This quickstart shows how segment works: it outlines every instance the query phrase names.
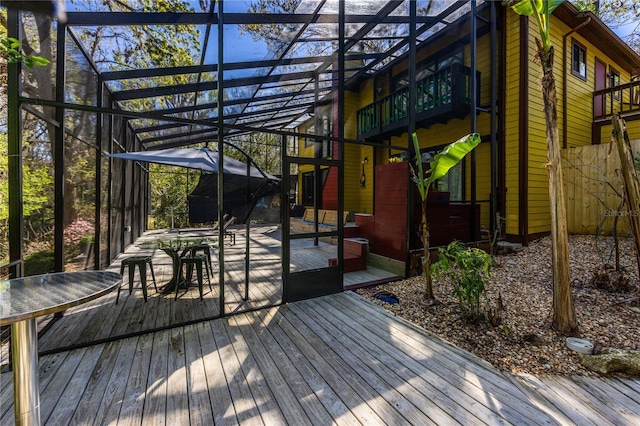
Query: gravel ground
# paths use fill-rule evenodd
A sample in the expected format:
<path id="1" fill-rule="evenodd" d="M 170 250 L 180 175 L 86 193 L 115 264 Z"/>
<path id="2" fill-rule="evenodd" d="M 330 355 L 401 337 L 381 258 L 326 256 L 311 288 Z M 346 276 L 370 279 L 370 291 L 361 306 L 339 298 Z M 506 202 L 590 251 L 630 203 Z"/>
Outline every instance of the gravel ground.
<path id="1" fill-rule="evenodd" d="M 452 286 L 444 279 L 434 282 L 434 294 L 439 303 L 428 305 L 423 297 L 424 278 L 420 276 L 377 287 L 357 290 L 362 294 L 394 313 L 426 329 L 488 361 L 500 370 L 515 373 L 597 376 L 580 364 L 579 355 L 566 347 L 565 336 L 555 332 L 551 326 L 552 287 L 550 238 L 546 237 L 532 243 L 517 253 L 499 256 L 487 289 L 487 303 L 493 304 L 500 293 L 503 305 L 500 325 L 493 327 L 487 323 L 477 325 L 467 324 L 459 318 L 456 298 L 450 295 Z M 630 289 L 625 292 L 612 292 L 597 288 L 593 281 L 596 273 L 600 279 L 615 276 L 615 272 L 602 265 L 615 264 L 610 258 L 611 239 L 602 237 L 597 242 L 594 236 L 577 236 L 570 236 L 571 277 L 574 300 L 580 332 L 578 336 L 594 343 L 596 352 L 606 347 L 640 350 L 640 314 L 637 301 L 628 301 L 638 296 L 638 269 L 632 240 L 624 237 L 620 242 L 622 279 L 628 279 Z M 373 295 L 382 289 L 398 296 L 400 302 L 394 305 L 377 300 Z"/>

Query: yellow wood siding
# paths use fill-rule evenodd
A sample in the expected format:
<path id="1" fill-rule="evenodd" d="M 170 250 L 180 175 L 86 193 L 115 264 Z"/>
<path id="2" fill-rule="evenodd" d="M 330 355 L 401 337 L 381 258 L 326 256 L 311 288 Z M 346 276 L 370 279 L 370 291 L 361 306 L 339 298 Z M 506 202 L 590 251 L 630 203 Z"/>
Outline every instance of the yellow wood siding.
<path id="1" fill-rule="evenodd" d="M 507 71 L 505 77 L 505 138 L 505 183 L 506 189 L 505 212 L 506 219 L 505 233 L 515 235 L 519 234 L 518 224 L 519 220 L 519 125 L 520 55 L 520 27 L 519 16 L 514 13 L 507 13 L 506 26 L 506 43 L 505 56 Z"/>
<path id="2" fill-rule="evenodd" d="M 527 209 L 527 230 L 530 235 L 550 231 L 548 189 L 546 127 L 541 90 L 542 67 L 536 60 L 537 47 L 535 41 L 539 36 L 536 20 L 528 19 L 529 27 L 527 69 L 520 71 L 520 16 L 508 9 L 505 24 L 505 48 L 503 52 L 506 70 L 500 90 L 504 92 L 504 116 L 505 192 L 506 234 L 517 235 L 521 234 L 519 212 L 521 197 L 526 197 Z M 606 64 L 608 73 L 612 67 L 620 73 L 620 84 L 630 81 L 630 75 L 609 56 L 575 32 L 565 36 L 573 30 L 553 16 L 550 28 L 555 54 L 554 71 L 558 101 L 557 108 L 560 143 L 564 142 L 563 113 L 566 107 L 566 142 L 569 147 L 590 145 L 592 141 L 593 101 L 595 62 L 596 58 Z M 369 162 L 365 164 L 367 183 L 371 182 L 373 165 L 387 162 L 390 155 L 398 154 L 403 150 L 376 149 L 362 147 L 353 149 L 346 159 L 351 169 L 348 178 L 351 191 L 345 196 L 362 212 L 372 206 L 373 192 L 368 188 L 359 190 L 359 179 L 363 158 L 368 156 Z M 421 148 L 444 145 L 470 132 L 470 116 L 463 119 L 453 119 L 444 124 L 435 124 L 426 129 L 417 129 Z M 527 133 L 526 193 L 520 194 L 521 159 L 520 142 L 521 72 L 526 73 L 528 102 Z M 478 40 L 477 67 L 481 74 L 481 97 L 479 105 L 487 105 L 490 100 L 490 36 L 485 34 Z M 489 200 L 490 144 L 483 144 L 477 149 L 478 168 L 476 188 L 478 200 Z M 346 121 L 355 120 L 355 111 L 373 102 L 376 89 L 372 79 L 360 83 L 360 94 L 349 94 Z M 571 73 L 572 43 L 574 39 L 587 49 L 587 80 L 582 80 Z M 489 114 L 482 113 L 477 116 L 477 131 L 483 135 L 489 135 Z M 391 138 L 390 145 L 408 147 L 409 136 L 405 133 Z M 640 136 L 640 121 L 627 123 L 632 139 Z M 418 52 L 418 61 L 442 48 L 432 46 Z M 488 227 L 489 219 L 488 204 L 482 204 L 482 225 Z M 390 72 L 393 76 L 406 70 L 407 62 L 393 66 Z M 470 197 L 470 168 L 466 167 L 466 198 Z M 609 141 L 610 126 L 601 129 L 602 143 Z M 465 44 L 464 55 L 466 65 L 470 64 L 470 46 Z M 349 127 L 348 136 L 357 136 L 355 127 Z M 380 78 L 379 84 L 386 91 L 386 78 Z M 566 105 L 562 97 L 566 85 Z"/>
<path id="3" fill-rule="evenodd" d="M 596 58 L 606 64 L 608 72 L 612 64 L 621 74 L 621 81 L 627 81 L 630 77 L 610 57 L 576 33 L 572 33 L 566 40 L 566 83 L 567 143 L 568 147 L 590 145 L 593 139 L 591 133 L 593 118 L 593 92 L 595 88 L 595 64 Z M 535 38 L 540 36 L 535 20 L 530 19 L 529 44 L 529 110 L 528 123 L 529 127 L 528 140 L 528 232 L 532 234 L 550 231 L 550 222 L 548 184 L 548 176 L 545 166 L 547 162 L 546 123 L 543 111 L 543 103 L 540 87 L 542 72 L 540 65 L 533 60 L 536 49 Z M 572 30 L 552 16 L 551 26 L 552 44 L 555 48 L 554 74 L 556 82 L 559 135 L 562 143 L 563 127 L 563 103 L 562 96 L 564 83 L 562 63 L 562 50 L 563 36 Z M 572 39 L 586 47 L 586 60 L 587 76 L 586 81 L 571 73 Z"/>

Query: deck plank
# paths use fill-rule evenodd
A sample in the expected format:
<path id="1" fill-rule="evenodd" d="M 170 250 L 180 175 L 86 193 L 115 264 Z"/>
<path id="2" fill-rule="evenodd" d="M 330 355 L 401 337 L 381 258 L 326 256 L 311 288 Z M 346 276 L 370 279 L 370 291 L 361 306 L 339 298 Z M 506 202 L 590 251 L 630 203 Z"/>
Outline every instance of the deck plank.
<path id="1" fill-rule="evenodd" d="M 214 424 L 212 403 L 210 398 L 206 376 L 204 361 L 204 355 L 197 324 L 185 327 L 185 352 L 189 407 L 190 424 L 203 425 L 210 425 Z M 197 303 L 201 303 L 199 299 Z"/>
<path id="2" fill-rule="evenodd" d="M 419 364 L 414 367 L 418 372 L 422 365 L 429 371 L 438 371 L 438 377 L 432 378 L 442 386 L 453 387 L 447 393 L 453 392 L 464 383 L 464 391 L 475 399 L 467 401 L 465 406 L 474 407 L 479 403 L 490 408 L 499 407 L 501 411 L 520 417 L 522 422 L 536 424 L 553 423 L 552 419 L 546 419 L 526 404 L 518 404 L 518 399 L 514 397 L 521 393 L 506 377 L 484 361 L 421 329 L 416 333 L 415 326 L 391 315 L 385 311 L 377 316 L 378 321 L 375 325 L 366 319 L 383 309 L 367 300 L 357 304 L 354 299 L 361 297 L 349 292 L 345 292 L 331 299 L 334 309 L 349 317 L 347 321 L 353 323 L 355 328 L 373 333 L 372 340 L 385 341 L 393 345 L 397 342 L 403 342 L 402 352 Z M 398 349 L 394 347 L 389 353 L 394 354 Z M 455 397 L 458 403 L 465 400 Z"/>
<path id="3" fill-rule="evenodd" d="M 605 405 L 624 418 L 631 424 L 634 421 L 640 421 L 640 403 L 636 402 L 629 398 L 629 395 L 621 392 L 618 388 L 612 385 L 609 380 L 598 378 L 576 376 L 570 379 L 575 382 L 577 386 L 591 393 L 591 403 L 597 406 Z"/>
<path id="4" fill-rule="evenodd" d="M 104 397 L 107 387 L 108 382 L 104 377 L 110 377 L 117 361 L 117 356 L 121 348 L 122 341 L 116 341 L 101 346 L 102 350 L 99 358 L 91 373 L 83 394 L 72 416 L 69 417 L 71 425 L 83 425 L 92 424 L 96 418 L 100 404 Z"/>
<path id="5" fill-rule="evenodd" d="M 261 373 L 259 380 L 265 384 L 272 394 L 264 396 L 273 400 L 282 414 L 283 419 L 291 419 L 295 418 L 298 425 L 312 425 L 313 423 L 308 417 L 301 404 L 301 400 L 297 398 L 291 387 L 294 383 L 288 383 L 264 346 L 263 340 L 256 333 L 251 324 L 257 321 L 253 315 L 237 315 L 231 318 L 230 325 L 236 327 L 240 332 L 242 336 L 242 340 L 237 340 L 246 342 L 246 346 L 245 350 L 250 351 L 252 355 L 251 363 L 247 362 L 247 366 L 252 368 L 254 362 L 256 367 Z M 260 331 L 264 332 L 264 328 Z"/>
<path id="6" fill-rule="evenodd" d="M 189 424 L 188 382 L 187 381 L 184 339 L 185 327 L 170 330 L 168 357 L 168 372 L 170 373 L 167 378 L 167 394 L 166 417 L 166 423 L 170 425 L 178 425 Z"/>
<path id="7" fill-rule="evenodd" d="M 153 345 L 153 335 L 147 334 L 140 336 L 137 340 L 137 344 L 133 358 L 130 372 L 127 379 L 121 408 L 118 419 L 118 425 L 140 425 L 142 422 L 142 416 L 145 398 L 151 353 Z"/>
<path id="8" fill-rule="evenodd" d="M 251 318 L 249 322 L 255 334 L 255 339 L 258 339 L 264 346 L 265 351 L 269 358 L 269 364 L 262 366 L 272 370 L 272 374 L 277 371 L 282 377 L 282 386 L 289 388 L 294 395 L 295 400 L 299 402 L 301 408 L 307 415 L 312 424 L 321 424 L 326 422 L 331 416 L 316 394 L 305 380 L 304 376 L 300 372 L 297 365 L 298 361 L 287 356 L 287 350 L 282 347 L 277 339 L 272 333 L 273 328 L 265 327 L 264 322 L 267 318 L 273 318 L 273 312 L 277 309 L 273 309 L 245 314 Z"/>
<path id="9" fill-rule="evenodd" d="M 247 380 L 241 368 L 241 360 L 238 359 L 224 323 L 228 319 L 223 319 L 210 322 L 216 345 L 219 351 L 226 382 L 231 395 L 238 423 L 250 425 L 264 425 L 258 409 L 256 400 L 248 390 L 244 386 Z"/>
<path id="10" fill-rule="evenodd" d="M 60 401 L 64 401 L 64 404 L 59 404 L 46 421 L 50 424 L 65 424 L 71 419 L 77 408 L 90 380 L 92 372 L 95 368 L 99 361 L 105 346 L 95 346 L 80 351 L 83 355 L 76 369 L 64 388 L 59 388 L 60 397 Z M 42 409 L 42 419 L 46 413 Z"/>
<path id="11" fill-rule="evenodd" d="M 389 406 L 395 409 L 401 417 L 401 422 L 407 422 L 411 424 L 452 424 L 458 422 L 448 412 L 447 401 L 432 394 L 425 398 L 425 393 L 420 394 L 420 387 L 413 384 L 409 381 L 405 381 L 396 374 L 396 368 L 405 369 L 402 365 L 394 362 L 381 351 L 372 357 L 369 353 L 363 350 L 356 337 L 341 327 L 339 318 L 330 318 L 332 313 L 328 313 L 328 329 L 311 322 L 312 318 L 301 312 L 296 312 L 324 341 L 328 343 L 333 341 L 332 345 L 341 355 L 342 361 L 366 382 L 370 384 L 375 392 L 383 396 L 388 406 L 379 407 L 388 411 Z"/>
<path id="12" fill-rule="evenodd" d="M 296 367 L 300 374 L 318 399 L 323 405 L 329 414 L 331 419 L 338 424 L 352 425 L 361 424 L 341 398 L 314 367 L 309 359 L 304 356 L 289 334 L 280 326 L 285 320 L 279 308 L 272 308 L 270 309 L 261 311 L 266 315 L 263 316 L 261 325 L 267 328 L 287 356 L 291 364 Z M 288 363 L 284 359 L 283 364 Z"/>
<path id="13" fill-rule="evenodd" d="M 131 368 L 137 345 L 137 338 L 123 339 L 118 351 L 114 367 L 107 379 L 106 389 L 96 414 L 96 424 L 104 425 L 117 423 L 123 399 L 125 395 L 126 384 Z"/>
<path id="14" fill-rule="evenodd" d="M 380 416 L 386 417 L 388 413 L 377 411 L 368 404 L 368 396 L 372 395 L 372 389 L 360 380 L 356 380 L 353 372 L 345 368 L 340 359 L 339 355 L 334 352 L 332 348 L 326 345 L 307 325 L 298 318 L 292 308 L 297 304 L 292 304 L 282 308 L 286 313 L 282 318 L 280 326 L 294 343 L 297 349 L 311 364 L 318 373 L 327 383 L 337 395 L 341 397 L 342 401 L 362 424 L 383 424 L 384 420 Z M 375 407 L 388 405 L 378 394 L 372 397 Z"/>
<path id="15" fill-rule="evenodd" d="M 40 382 L 40 393 L 45 392 L 50 396 L 46 398 L 41 398 L 40 409 L 41 418 L 45 423 L 60 400 L 60 396 L 70 380 L 74 377 L 78 366 L 86 350 L 82 349 L 69 352 L 62 362 L 56 363 L 57 367 L 49 380 L 44 380 Z"/>
<path id="16" fill-rule="evenodd" d="M 206 381 L 212 408 L 212 413 L 214 424 L 221 426 L 230 425 L 237 425 L 238 423 L 230 391 L 225 378 L 224 369 L 218 348 L 215 341 L 210 323 L 200 323 L 195 326 L 197 329 L 200 341 L 204 368 L 204 377 Z"/>
<path id="17" fill-rule="evenodd" d="M 255 400 L 257 408 L 263 421 L 266 425 L 286 423 L 286 418 L 276 402 L 276 399 L 268 385 L 267 379 L 257 363 L 254 354 L 242 335 L 240 330 L 235 322 L 235 317 L 231 317 L 222 322 L 226 331 L 233 343 L 232 345 L 237 358 L 239 361 L 239 366 L 245 379 L 245 393 L 248 389 L 254 400 Z"/>
<path id="18" fill-rule="evenodd" d="M 168 379 L 169 374 L 168 367 L 168 353 L 170 333 L 167 329 L 153 334 L 153 341 L 151 350 L 145 394 L 145 399 L 142 416 L 143 424 L 150 424 L 160 426 L 165 425 Z"/>

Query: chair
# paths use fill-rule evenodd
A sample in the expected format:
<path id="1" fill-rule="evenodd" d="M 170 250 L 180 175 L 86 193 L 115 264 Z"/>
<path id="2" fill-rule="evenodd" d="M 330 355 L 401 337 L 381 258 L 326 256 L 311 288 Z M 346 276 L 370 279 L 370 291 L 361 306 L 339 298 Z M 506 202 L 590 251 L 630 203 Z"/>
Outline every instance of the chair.
<path id="1" fill-rule="evenodd" d="M 209 281 L 213 273 L 213 269 L 211 259 L 211 247 L 207 244 L 203 244 L 205 243 L 191 247 L 190 251 L 190 255 L 195 256 L 198 252 L 202 251 L 205 258 L 205 267 Z"/>
<path id="2" fill-rule="evenodd" d="M 122 275 L 126 266 L 128 267 L 129 285 L 129 294 L 132 293 L 135 269 L 136 266 L 138 266 L 141 281 L 144 300 L 147 301 L 147 286 L 146 282 L 147 272 L 147 265 L 148 263 L 156 293 L 158 291 L 155 278 L 151 256 L 134 256 L 122 260 L 121 264 L 120 273 Z M 119 285 L 117 294 L 116 303 L 118 303 L 121 289 Z"/>
<path id="3" fill-rule="evenodd" d="M 223 237 L 224 238 L 229 237 L 230 242 L 231 246 L 235 244 L 235 233 L 227 230 L 228 227 L 235 223 L 236 219 L 236 217 L 230 217 L 224 224 L 222 229 Z"/>
<path id="4" fill-rule="evenodd" d="M 200 298 L 202 301 L 203 297 L 203 262 L 205 265 L 205 256 L 201 255 L 192 255 L 191 254 L 180 257 L 178 276 L 182 276 L 186 264 L 187 267 L 185 285 L 188 291 L 188 284 L 191 278 L 193 270 L 193 266 L 195 265 L 197 272 L 197 276 Z M 176 292 L 174 300 L 177 300 L 179 289 L 179 285 L 176 285 Z M 209 275 L 207 275 L 208 282 L 211 292 L 212 288 Z"/>

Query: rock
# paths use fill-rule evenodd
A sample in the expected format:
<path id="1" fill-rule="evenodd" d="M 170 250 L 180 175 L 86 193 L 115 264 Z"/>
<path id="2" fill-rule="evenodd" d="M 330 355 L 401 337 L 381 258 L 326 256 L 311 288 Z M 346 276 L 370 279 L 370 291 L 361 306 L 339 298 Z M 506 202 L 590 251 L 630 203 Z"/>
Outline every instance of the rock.
<path id="1" fill-rule="evenodd" d="M 502 254 L 506 254 L 515 253 L 520 251 L 523 250 L 523 245 L 520 243 L 514 243 L 506 241 L 499 241 L 497 244 L 498 249 Z"/>
<path id="2" fill-rule="evenodd" d="M 640 351 L 626 350 L 611 348 L 607 348 L 597 355 L 580 355 L 580 362 L 587 368 L 601 374 L 607 374 L 613 372 L 622 372 L 633 375 L 640 375 Z"/>

